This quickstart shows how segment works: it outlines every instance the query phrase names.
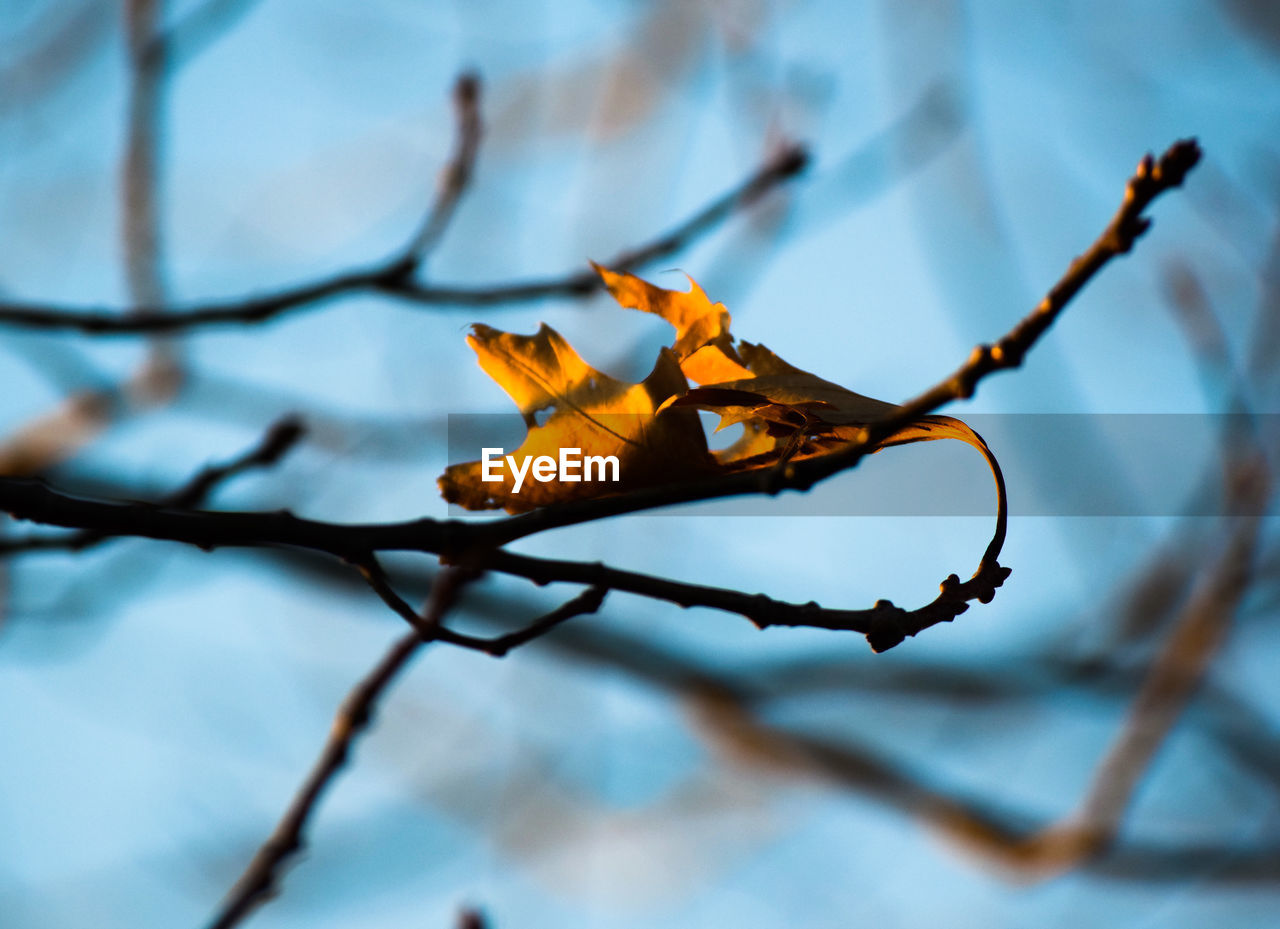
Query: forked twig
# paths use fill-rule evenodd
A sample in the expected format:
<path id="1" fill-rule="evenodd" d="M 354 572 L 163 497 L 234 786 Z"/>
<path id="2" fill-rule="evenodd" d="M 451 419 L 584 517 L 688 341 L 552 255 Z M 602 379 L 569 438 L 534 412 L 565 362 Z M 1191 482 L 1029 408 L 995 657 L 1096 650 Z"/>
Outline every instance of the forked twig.
<path id="1" fill-rule="evenodd" d="M 270 427 L 256 446 L 239 456 L 224 463 L 205 467 L 178 490 L 164 498 L 159 505 L 182 509 L 186 509 L 202 505 L 216 488 L 236 476 L 249 470 L 273 466 L 303 438 L 306 431 L 302 421 L 294 416 L 286 416 Z M 64 535 L 32 535 L 20 538 L 0 537 L 0 557 L 31 551 L 81 551 L 114 537 L 87 529 Z"/>
<path id="2" fill-rule="evenodd" d="M 514 648 L 543 635 L 570 618 L 597 611 L 607 592 L 593 587 L 518 631 L 488 640 L 451 632 L 442 623 L 462 589 L 479 575 L 464 568 L 446 568 L 437 576 L 427 608 L 420 614 L 396 593 L 375 558 L 356 566 L 375 592 L 412 626 L 413 631 L 398 640 L 377 665 L 344 700 L 320 756 L 274 830 L 226 898 L 209 929 L 229 929 L 274 894 L 278 886 L 281 868 L 303 848 L 305 829 L 325 789 L 346 763 L 352 744 L 370 722 L 376 704 L 399 673 L 423 646 L 435 640 L 501 657 Z"/>
<path id="3" fill-rule="evenodd" d="M 282 867 L 303 848 L 305 828 L 324 791 L 347 761 L 354 741 L 369 725 L 376 704 L 388 687 L 425 643 L 419 629 L 428 630 L 439 624 L 469 579 L 467 572 L 446 569 L 438 576 L 427 607 L 412 632 L 400 638 L 371 671 L 348 695 L 337 712 L 328 737 L 313 767 L 270 836 L 259 849 L 223 902 L 208 929 L 230 929 L 276 892 Z"/>
<path id="4" fill-rule="evenodd" d="M 263 323 L 290 311 L 316 308 L 331 298 L 358 293 L 379 293 L 426 307 L 466 307 L 516 304 L 556 297 L 582 298 L 602 290 L 600 278 L 590 270 L 540 279 L 474 287 L 432 285 L 413 279 L 424 247 L 433 245 L 439 233 L 437 228 L 453 211 L 436 207 L 408 246 L 372 265 L 335 273 L 315 281 L 264 294 L 182 307 L 141 306 L 129 309 L 83 309 L 39 303 L 0 302 L 0 324 L 48 330 L 76 331 L 96 335 L 141 335 L 189 330 L 214 325 Z M 678 251 L 779 184 L 801 173 L 809 158 L 804 149 L 793 145 L 772 157 L 743 182 L 667 232 L 642 245 L 619 254 L 607 263 L 616 270 L 635 270 Z M 460 187 L 447 180 L 441 192 L 455 199 Z M 473 104 L 465 94 L 455 94 L 455 103 L 465 107 Z M 471 174 L 470 169 L 446 174 L 464 181 Z M 459 154 L 465 156 L 469 150 L 461 144 Z"/>

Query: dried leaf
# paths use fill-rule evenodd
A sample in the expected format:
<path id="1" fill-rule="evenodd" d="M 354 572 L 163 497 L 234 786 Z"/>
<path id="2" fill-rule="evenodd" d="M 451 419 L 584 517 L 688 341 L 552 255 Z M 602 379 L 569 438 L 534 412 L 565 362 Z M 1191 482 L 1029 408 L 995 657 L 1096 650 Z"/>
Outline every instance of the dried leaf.
<path id="1" fill-rule="evenodd" d="M 594 266 L 620 305 L 659 316 L 673 326 L 677 334 L 671 349 L 663 349 L 652 373 L 641 384 L 623 384 L 588 366 L 558 334 L 544 325 L 535 336 L 510 335 L 478 324 L 469 338 L 484 370 L 508 392 L 523 414 L 529 433 L 502 473 L 503 481 L 483 480 L 483 461 L 451 466 L 438 482 L 446 499 L 471 509 L 504 508 L 511 512 L 700 476 L 777 466 L 780 462 L 821 455 L 857 439 L 864 424 L 895 414 L 897 406 L 853 392 L 785 362 L 763 346 L 735 340 L 730 331 L 731 317 L 722 304 L 712 302 L 694 281 L 688 291 L 665 290 L 629 274 Z M 520 483 L 513 471 L 517 463 L 536 456 L 555 458 L 565 449 L 581 449 L 583 455 L 618 457 L 620 482 L 550 480 Z M 980 450 L 996 478 L 1001 515 L 1005 508 L 1003 482 L 994 458 L 983 440 L 960 420 L 945 416 L 924 416 L 879 442 L 879 447 L 954 437 Z M 714 411 L 721 417 L 718 429 L 741 422 L 745 434 L 730 447 L 710 454 L 693 408 Z M 554 411 L 541 426 L 534 414 L 547 409 Z M 702 386 L 689 390 L 686 378 Z"/>
<path id="2" fill-rule="evenodd" d="M 731 317 L 722 304 L 713 304 L 693 280 L 689 292 L 664 290 L 629 274 L 609 271 L 595 265 L 609 290 L 622 306 L 659 315 L 677 330 L 673 349 L 687 378 L 702 385 L 669 402 L 676 406 L 693 406 L 721 414 L 718 430 L 738 422 L 758 422 L 739 442 L 716 454 L 722 465 L 748 464 L 758 467 L 769 463 L 769 453 L 803 459 L 855 438 L 855 431 L 838 427 L 857 427 L 895 413 L 897 406 L 849 390 L 787 363 L 762 345 L 735 341 L 730 332 Z M 953 437 L 972 445 L 989 458 L 989 449 L 969 427 L 952 417 L 930 416 L 908 425 L 881 443 L 881 447 Z M 809 443 L 797 446 L 796 435 Z"/>
<path id="3" fill-rule="evenodd" d="M 524 443 L 510 455 L 518 463 L 544 456 L 559 460 L 562 449 L 579 449 L 584 456 L 617 457 L 620 482 L 522 480 L 518 482 L 510 467 L 502 467 L 503 481 L 482 481 L 482 461 L 450 466 L 438 482 L 445 499 L 469 509 L 503 508 L 514 513 L 549 504 L 711 473 L 714 469 L 697 414 L 686 409 L 657 410 L 665 399 L 683 393 L 688 386 L 671 351 L 663 350 L 651 374 L 639 384 L 624 384 L 589 366 L 559 334 L 544 324 L 534 336 L 513 335 L 477 323 L 468 339 L 483 369 L 513 398 L 529 428 Z M 542 425 L 537 425 L 536 413 L 553 410 Z"/>
<path id="4" fill-rule="evenodd" d="M 655 314 L 669 322 L 678 332 L 672 348 L 686 377 L 698 384 L 720 383 L 753 376 L 735 349 L 729 330 L 731 318 L 723 304 L 712 303 L 700 287 L 690 278 L 691 290 L 687 292 L 665 290 L 631 274 L 614 272 L 593 263 L 609 291 L 621 306 Z"/>

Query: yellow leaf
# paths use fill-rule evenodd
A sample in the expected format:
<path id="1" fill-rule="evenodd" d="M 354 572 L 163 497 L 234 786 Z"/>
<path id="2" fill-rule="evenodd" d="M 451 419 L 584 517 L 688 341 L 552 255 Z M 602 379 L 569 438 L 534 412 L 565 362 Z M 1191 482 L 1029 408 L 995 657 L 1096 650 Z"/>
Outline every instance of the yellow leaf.
<path id="1" fill-rule="evenodd" d="M 657 410 L 664 400 L 687 390 L 687 384 L 671 351 L 663 350 L 651 374 L 639 384 L 623 384 L 587 364 L 559 334 L 544 324 L 534 336 L 515 335 L 477 324 L 468 338 L 482 368 L 512 397 L 529 427 L 524 444 L 509 453 L 517 464 L 547 456 L 559 463 L 562 449 L 578 449 L 582 456 L 616 457 L 620 481 L 541 481 L 530 473 L 520 482 L 503 458 L 502 481 L 484 481 L 482 461 L 450 466 L 438 482 L 445 499 L 469 509 L 503 508 L 514 513 L 552 503 L 616 492 L 670 480 L 708 474 L 714 468 L 696 412 L 686 409 Z M 541 426 L 534 417 L 543 410 L 552 411 Z"/>
<path id="2" fill-rule="evenodd" d="M 720 413 L 721 421 L 716 431 L 739 422 L 770 423 L 773 427 L 749 429 L 739 442 L 716 454 L 723 465 L 747 461 L 761 467 L 770 451 L 802 458 L 830 449 L 831 440 L 848 441 L 851 432 L 822 427 L 858 426 L 894 414 L 896 405 L 861 395 L 789 364 L 762 345 L 735 341 L 729 330 L 731 319 L 723 304 L 713 304 L 695 281 L 688 292 L 665 290 L 628 273 L 613 272 L 595 265 L 611 294 L 623 306 L 659 315 L 676 329 L 677 337 L 673 347 L 687 378 L 704 386 L 668 402 L 674 405 L 688 405 Z M 970 428 L 950 417 L 928 417 L 928 421 L 909 425 L 882 443 L 882 447 L 948 437 L 960 439 L 985 451 Z M 800 429 L 814 441 L 808 449 L 794 447 L 793 437 Z M 726 402 L 727 391 L 743 395 Z"/>
<path id="3" fill-rule="evenodd" d="M 690 278 L 691 290 L 687 292 L 665 290 L 628 273 L 613 272 L 593 263 L 610 293 L 621 306 L 656 314 L 676 328 L 677 336 L 672 348 L 686 377 L 698 384 L 718 383 L 751 376 L 735 349 L 729 330 L 731 318 L 723 304 L 712 303 L 700 287 Z"/>
<path id="4" fill-rule="evenodd" d="M 484 370 L 509 393 L 525 418 L 529 434 L 503 471 L 505 481 L 484 480 L 484 461 L 451 466 L 438 482 L 446 499 L 472 509 L 503 507 L 512 512 L 700 476 L 776 466 L 783 461 L 823 455 L 856 439 L 862 426 L 896 413 L 896 405 L 859 394 L 787 363 L 763 346 L 733 339 L 730 315 L 722 304 L 713 303 L 693 280 L 689 291 L 670 291 L 628 274 L 594 266 L 620 305 L 658 315 L 677 332 L 671 349 L 663 349 L 652 373 L 640 384 L 624 384 L 590 367 L 557 333 L 544 325 L 535 336 L 512 335 L 478 324 L 469 339 Z M 555 458 L 564 448 L 581 449 L 583 454 L 617 457 L 622 479 L 609 482 L 556 479 L 522 483 L 513 472 L 519 462 L 531 457 Z M 944 438 L 960 439 L 981 451 L 993 470 L 1003 515 L 1004 492 L 998 466 L 985 442 L 960 420 L 944 416 L 927 416 L 911 422 L 879 443 L 878 448 Z M 694 408 L 717 412 L 721 428 L 741 422 L 745 433 L 731 447 L 709 454 Z M 537 425 L 535 413 L 551 408 L 547 422 Z M 703 386 L 689 390 L 686 378 Z"/>

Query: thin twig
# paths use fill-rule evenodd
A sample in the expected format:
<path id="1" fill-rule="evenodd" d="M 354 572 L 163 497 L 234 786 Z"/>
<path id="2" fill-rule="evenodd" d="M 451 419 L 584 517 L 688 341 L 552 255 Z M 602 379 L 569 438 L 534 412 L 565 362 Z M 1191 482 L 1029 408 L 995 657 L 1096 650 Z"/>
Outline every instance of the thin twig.
<path id="1" fill-rule="evenodd" d="M 552 278 L 476 287 L 443 287 L 420 283 L 411 278 L 415 263 L 406 259 L 406 251 L 400 250 L 373 265 L 336 273 L 318 280 L 267 294 L 182 307 L 140 307 L 129 309 L 79 309 L 49 304 L 0 302 L 0 323 L 38 329 L 76 331 L 99 335 L 140 335 L 187 330 L 209 325 L 262 323 L 291 310 L 314 309 L 331 298 L 363 292 L 381 293 L 424 306 L 439 307 L 492 306 L 528 302 L 554 297 L 580 298 L 596 293 L 604 286 L 596 273 L 583 271 Z M 605 264 L 617 270 L 635 270 L 676 252 L 777 185 L 801 172 L 809 159 L 804 149 L 794 145 L 775 156 L 740 184 L 673 229 L 640 247 L 620 253 Z"/>
<path id="2" fill-rule="evenodd" d="M 425 257 L 435 248 L 452 217 L 473 173 L 483 131 L 479 104 L 480 100 L 481 86 L 478 76 L 472 73 L 465 73 L 456 80 L 453 91 L 454 108 L 456 121 L 454 154 L 442 172 L 438 194 L 420 229 L 414 236 L 405 250 L 405 260 L 416 269 Z"/>
<path id="3" fill-rule="evenodd" d="M 742 615 L 762 630 L 771 626 L 816 628 L 864 634 L 874 649 L 880 652 L 932 625 L 954 619 L 967 609 L 967 600 L 979 599 L 988 603 L 995 589 L 983 589 L 984 578 L 961 583 L 954 574 L 942 583 L 940 595 L 931 603 L 912 611 L 903 610 L 882 599 L 869 609 L 828 609 L 813 601 L 797 604 L 736 590 L 688 583 L 614 568 L 602 563 L 544 559 L 500 550 L 476 555 L 469 565 L 525 578 L 540 584 L 567 582 L 587 584 L 669 602 L 686 608 L 704 607 Z"/>
<path id="4" fill-rule="evenodd" d="M 447 567 L 437 576 L 426 611 L 420 614 L 395 592 L 377 559 L 371 558 L 357 565 L 363 577 L 380 597 L 411 625 L 412 631 L 397 641 L 375 668 L 350 692 L 336 715 L 330 735 L 312 769 L 268 840 L 264 843 L 228 895 L 209 929 L 230 929 L 278 891 L 281 868 L 303 848 L 305 830 L 323 792 L 346 763 L 353 743 L 371 721 L 374 710 L 385 690 L 421 647 L 436 640 L 501 657 L 512 649 L 541 636 L 572 617 L 597 611 L 607 592 L 592 587 L 522 629 L 489 640 L 452 632 L 444 627 L 442 621 L 463 588 L 479 574 L 464 568 Z"/>
<path id="5" fill-rule="evenodd" d="M 416 611 L 395 591 L 386 572 L 374 555 L 357 564 L 360 574 L 383 602 L 415 629 L 424 640 L 439 641 L 500 658 L 516 648 L 544 635 L 571 618 L 597 612 L 609 590 L 599 585 L 590 587 L 577 596 L 522 628 L 500 636 L 489 638 L 476 637 L 452 631 L 440 624 L 426 625 Z M 478 578 L 480 571 L 460 569 L 470 571 L 469 576 Z"/>
<path id="6" fill-rule="evenodd" d="M 415 630 L 422 641 L 427 642 L 436 640 L 441 626 L 440 622 L 430 622 L 426 619 L 396 592 L 390 581 L 384 568 L 375 556 L 371 554 L 355 563 L 356 568 L 369 586 L 383 601 L 389 607 L 400 616 Z M 450 573 L 457 574 L 460 570 L 467 579 L 473 579 L 479 575 L 472 570 L 449 568 Z"/>
<path id="7" fill-rule="evenodd" d="M 120 405 L 119 389 L 115 387 L 95 390 L 81 390 L 73 392 L 52 409 L 35 417 L 0 439 L 0 476 L 25 477 L 40 474 L 74 455 L 101 433 L 115 416 Z"/>
<path id="8" fill-rule="evenodd" d="M 426 642 L 416 629 L 398 640 L 375 667 L 348 695 L 337 712 L 328 738 L 312 769 L 269 838 L 262 846 L 231 890 L 210 925 L 210 929 L 229 929 L 277 892 L 281 868 L 304 847 L 304 831 L 322 794 L 347 761 L 354 740 L 370 725 L 375 707 L 386 689 Z M 464 571 L 446 570 L 439 575 L 419 625 L 426 630 L 438 626 L 470 576 Z"/>
<path id="9" fill-rule="evenodd" d="M 504 657 L 513 650 L 545 635 L 571 618 L 597 612 L 608 593 L 608 588 L 594 586 L 585 590 L 559 607 L 545 614 L 522 628 L 503 635 L 490 638 L 475 637 L 444 629 L 438 633 L 439 640 L 498 658 Z"/>
<path id="10" fill-rule="evenodd" d="M 809 156 L 804 146 L 789 144 L 777 151 L 750 177 L 669 231 L 640 246 L 620 252 L 601 264 L 615 271 L 635 271 L 678 252 L 740 210 L 750 206 L 779 184 L 800 174 L 808 166 Z M 389 292 L 420 303 L 462 307 L 493 306 L 533 301 L 554 297 L 586 297 L 602 290 L 604 286 L 599 275 L 591 269 L 563 276 L 477 288 L 435 286 L 408 281 L 390 282 Z M 0 311 L 0 323 L 5 320 Z"/>
<path id="11" fill-rule="evenodd" d="M 1027 353 L 1086 284 L 1111 260 L 1129 252 L 1138 239 L 1151 227 L 1152 220 L 1143 214 L 1148 206 L 1164 192 L 1179 187 L 1201 158 L 1201 150 L 1195 138 L 1175 142 L 1157 161 L 1150 152 L 1142 158 L 1135 173 L 1127 183 L 1124 200 L 1103 233 L 1086 252 L 1073 260 L 1065 274 L 1027 317 L 996 343 L 976 346 L 967 361 L 948 378 L 924 393 L 902 405 L 892 417 L 868 427 L 870 440 L 877 441 L 896 431 L 904 423 L 931 412 L 952 401 L 971 398 L 979 382 L 991 373 L 1020 367 Z M 824 472 L 816 467 L 808 477 L 815 479 Z"/>
<path id="12" fill-rule="evenodd" d="M 286 416 L 272 425 L 256 446 L 241 455 L 222 464 L 207 466 L 176 491 L 163 499 L 160 505 L 174 508 L 187 509 L 203 504 L 215 489 L 237 475 L 253 469 L 271 467 L 296 445 L 305 433 L 302 421 L 294 416 Z M 32 551 L 82 551 L 113 537 L 90 530 L 81 530 L 69 534 L 48 536 L 36 535 L 16 539 L 0 537 L 0 557 Z"/>
<path id="13" fill-rule="evenodd" d="M 135 305 L 150 306 L 164 304 L 166 288 L 162 276 L 161 238 L 157 180 L 159 157 L 157 150 L 160 134 L 160 122 L 165 82 L 166 59 L 164 42 L 156 39 L 160 10 L 156 0 L 127 0 L 125 7 L 130 70 L 127 139 L 121 171 L 122 199 L 121 221 L 129 295 Z"/>
<path id="14" fill-rule="evenodd" d="M 121 222 L 128 295 L 133 306 L 160 306 L 167 302 L 161 198 L 161 148 L 169 66 L 168 48 L 159 27 L 163 12 L 160 0 L 126 0 L 125 13 L 130 69 L 125 153 L 121 166 Z M 152 339 L 136 380 L 141 399 L 167 399 L 173 396 L 182 377 L 179 347 L 167 339 Z"/>

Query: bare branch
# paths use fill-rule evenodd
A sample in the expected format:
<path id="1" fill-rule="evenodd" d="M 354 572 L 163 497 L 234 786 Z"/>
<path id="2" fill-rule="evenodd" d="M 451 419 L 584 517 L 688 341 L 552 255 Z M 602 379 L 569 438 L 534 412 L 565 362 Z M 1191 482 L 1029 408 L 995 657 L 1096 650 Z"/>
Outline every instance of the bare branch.
<path id="1" fill-rule="evenodd" d="M 1031 313 L 995 344 L 976 346 L 969 359 L 949 378 L 902 406 L 900 412 L 883 424 L 877 424 L 870 430 L 881 438 L 888 434 L 881 431 L 893 420 L 906 421 L 935 410 L 948 402 L 972 397 L 979 381 L 990 373 L 1019 367 L 1028 352 L 1081 289 L 1111 260 L 1130 251 L 1137 240 L 1150 228 L 1152 221 L 1143 215 L 1148 206 L 1162 193 L 1180 186 L 1201 158 L 1201 151 L 1195 139 L 1185 139 L 1175 143 L 1157 160 L 1149 153 L 1142 158 L 1135 173 L 1127 183 L 1123 202 L 1102 234 L 1085 253 L 1072 261 L 1067 271 Z"/>
<path id="2" fill-rule="evenodd" d="M 863 634 L 875 651 L 883 651 L 937 623 L 950 621 L 967 609 L 967 602 L 974 599 L 989 602 L 999 581 L 1009 572 L 992 562 L 969 581 L 961 583 L 954 574 L 942 583 L 940 595 L 927 605 L 911 611 L 902 610 L 886 600 L 877 601 L 873 608 L 857 610 L 825 608 L 814 602 L 797 604 L 736 590 L 694 584 L 613 568 L 601 563 L 543 559 L 501 551 L 477 553 L 470 565 L 526 578 L 540 584 L 556 582 L 575 582 L 670 602 L 683 607 L 704 607 L 742 615 L 761 629 L 774 626 L 819 628 Z"/>
<path id="3" fill-rule="evenodd" d="M 212 465 L 205 468 L 178 490 L 164 498 L 160 505 L 183 509 L 199 506 L 206 501 L 214 489 L 236 476 L 252 469 L 271 467 L 293 448 L 304 435 L 304 427 L 300 419 L 289 415 L 275 423 L 256 446 L 238 457 L 220 465 Z M 81 530 L 68 535 L 32 536 L 18 539 L 0 538 L 0 557 L 29 551 L 48 550 L 82 551 L 112 537 L 89 530 Z"/>
<path id="4" fill-rule="evenodd" d="M 275 829 L 230 892 L 209 929 L 230 929 L 278 891 L 280 869 L 303 848 L 305 829 L 325 789 L 347 762 L 353 742 L 372 721 L 373 711 L 384 692 L 422 646 L 437 640 L 501 657 L 514 648 L 543 635 L 570 618 L 598 610 L 606 591 L 593 587 L 520 630 L 492 639 L 482 639 L 452 632 L 444 627 L 442 621 L 463 588 L 480 575 L 465 568 L 446 568 L 437 576 L 426 611 L 419 615 L 392 588 L 381 566 L 372 558 L 358 566 L 362 575 L 379 596 L 411 625 L 413 631 L 399 640 L 377 665 L 345 699 L 335 718 L 333 727 L 317 761 Z"/>
<path id="5" fill-rule="evenodd" d="M 328 738 L 314 766 L 271 835 L 261 847 L 228 895 L 209 929 L 230 929 L 277 892 L 281 868 L 303 848 L 305 829 L 324 791 L 346 763 L 355 739 L 370 725 L 375 707 L 386 690 L 425 642 L 415 627 L 413 632 L 399 639 L 367 676 L 350 692 L 337 712 Z M 466 572 L 447 570 L 438 577 L 426 609 L 418 623 L 426 630 L 437 626 L 453 604 L 468 579 Z"/>
<path id="6" fill-rule="evenodd" d="M 356 562 L 369 552 L 397 550 L 443 553 L 471 534 L 472 525 L 426 519 L 387 524 L 345 525 L 303 519 L 287 511 L 243 513 L 174 509 L 143 502 L 104 502 L 77 498 L 52 490 L 43 481 L 0 478 L 0 509 L 15 517 L 54 526 L 91 530 L 103 535 L 140 537 L 181 542 L 208 550 L 223 546 L 247 547 L 286 546 L 322 552 Z"/>
<path id="7" fill-rule="evenodd" d="M 478 76 L 472 73 L 465 73 L 456 80 L 453 92 L 456 126 L 454 154 L 442 173 L 437 197 L 422 225 L 405 250 L 405 262 L 415 270 L 438 243 L 454 213 L 472 175 L 483 131 L 479 105 L 481 86 Z"/>
<path id="8" fill-rule="evenodd" d="M 804 147 L 793 144 L 778 150 L 754 173 L 737 187 L 723 195 L 671 230 L 640 246 L 623 251 L 600 263 L 616 271 L 635 271 L 680 251 L 740 210 L 749 207 L 768 191 L 803 172 L 810 157 Z M 586 297 L 604 289 L 599 275 L 590 269 L 560 277 L 475 288 L 433 286 L 406 281 L 390 282 L 389 292 L 423 304 L 469 307 L 493 307 L 557 297 Z M 0 324 L 6 320 L 0 306 Z"/>
<path id="9" fill-rule="evenodd" d="M 1141 777 L 1197 689 L 1250 585 L 1261 522 L 1260 511 L 1269 494 L 1269 478 L 1261 457 L 1236 461 L 1227 474 L 1236 511 L 1230 518 L 1235 524 L 1219 557 L 1189 599 L 1169 637 L 1154 660 L 1124 728 L 1099 769 L 1079 816 L 1079 828 L 1092 836 L 1095 843 L 1104 845 L 1112 839 Z"/>
<path id="10" fill-rule="evenodd" d="M 786 488 L 806 490 L 822 479 L 852 467 L 892 434 L 949 401 L 972 395 L 977 382 L 989 373 L 1017 365 L 1069 301 L 1108 260 L 1128 250 L 1149 224 L 1142 211 L 1159 194 L 1180 184 L 1199 157 L 1199 147 L 1191 140 L 1174 144 L 1157 163 L 1148 155 L 1127 185 L 1124 202 L 1100 238 L 1068 270 L 1037 308 L 995 346 L 982 347 L 954 374 L 889 416 L 862 427 L 856 440 L 827 455 L 787 464 L 784 468 L 731 474 L 551 506 L 509 518 L 478 524 L 424 519 L 392 524 L 345 526 L 302 519 L 287 513 L 216 513 L 80 500 L 68 497 L 38 482 L 0 479 L 0 508 L 19 518 L 101 532 L 179 541 L 203 547 L 284 545 L 326 552 L 362 564 L 376 551 L 405 550 L 435 553 L 468 566 L 518 573 L 543 583 L 560 580 L 621 589 L 686 605 L 705 605 L 740 613 L 763 625 L 815 625 L 863 632 L 876 650 L 889 648 L 930 625 L 955 618 L 973 598 L 988 603 L 1010 572 L 997 561 L 1004 538 L 1004 507 L 999 509 L 996 532 L 975 574 L 963 583 L 953 574 L 942 583 L 940 597 L 922 609 L 908 612 L 883 599 L 868 611 L 825 610 L 814 603 L 800 606 L 734 592 L 645 577 L 596 565 L 560 561 L 542 562 L 498 551 L 502 545 L 538 532 L 662 506 L 751 493 L 775 494 Z M 1002 503 L 1004 481 L 993 464 Z"/>
<path id="11" fill-rule="evenodd" d="M 472 650 L 483 652 L 495 658 L 502 658 L 513 650 L 541 637 L 572 618 L 597 612 L 608 592 L 607 588 L 597 586 L 588 588 L 577 596 L 522 628 L 509 633 L 491 638 L 474 637 L 442 628 L 437 634 L 438 640 Z"/>
<path id="12" fill-rule="evenodd" d="M 206 549 L 224 546 L 286 546 L 321 551 L 363 565 L 374 551 L 405 550 L 445 554 L 467 550 L 458 563 L 526 577 L 540 583 L 563 581 L 617 589 L 686 606 L 705 606 L 741 614 L 762 627 L 773 625 L 807 626 L 860 632 L 880 651 L 938 622 L 948 621 L 965 610 L 968 600 L 989 601 L 1008 572 L 990 560 L 968 581 L 962 583 L 953 575 L 944 582 L 938 599 L 915 611 L 905 611 L 882 599 L 870 610 L 827 610 L 814 603 L 798 605 L 730 590 L 690 584 L 615 569 L 596 563 L 543 560 L 473 546 L 487 525 L 425 519 L 397 524 L 343 525 L 306 520 L 287 513 L 226 513 L 173 509 L 142 503 L 108 503 L 70 498 L 38 482 L 0 479 L 0 508 L 20 518 L 36 518 L 39 522 L 88 529 L 98 535 L 126 535 L 185 542 Z"/>
<path id="13" fill-rule="evenodd" d="M 128 127 L 125 155 L 121 168 L 123 203 L 121 217 L 129 295 L 135 305 L 159 305 L 164 302 L 166 289 L 162 276 L 161 240 L 157 182 L 159 126 L 165 82 L 165 60 L 162 43 L 154 43 L 160 11 L 156 0 L 127 0 L 125 5 L 128 47 L 131 67 L 128 106 Z"/>
<path id="14" fill-rule="evenodd" d="M 166 43 L 158 38 L 163 5 L 157 0 L 127 0 L 125 7 L 126 33 L 130 64 L 126 146 L 121 166 L 121 236 L 125 249 L 124 261 L 129 297 L 134 306 L 163 305 L 169 297 L 164 271 L 164 243 L 161 203 L 161 150 L 169 62 Z M 181 367 L 177 345 L 162 339 L 153 340 L 136 380 L 143 399 L 166 399 L 172 396 L 181 380 Z"/>
<path id="15" fill-rule="evenodd" d="M 1248 589 L 1261 521 L 1256 497 L 1267 495 L 1266 476 L 1254 461 L 1243 465 L 1250 473 L 1240 496 L 1255 496 L 1240 509 L 1249 515 L 1234 516 L 1228 543 L 1217 562 L 1207 568 L 1202 582 L 1185 604 L 1174 630 L 1148 669 L 1128 717 L 1108 755 L 1101 762 L 1078 813 L 1037 828 L 1027 824 L 1026 819 L 984 804 L 947 795 L 867 750 L 794 734 L 758 721 L 739 696 L 723 688 L 692 688 L 693 706 L 704 731 L 740 763 L 819 776 L 872 795 L 927 824 L 985 860 L 1031 877 L 1047 877 L 1088 865 L 1104 873 L 1112 873 L 1105 856 L 1112 849 L 1135 790 L 1200 683 Z M 1143 880 L 1152 876 L 1142 869 L 1160 865 L 1160 855 L 1135 845 L 1116 849 L 1120 874 L 1135 867 Z M 1266 849 L 1249 863 L 1264 877 L 1273 878 L 1277 861 L 1275 849 Z"/>
<path id="16" fill-rule="evenodd" d="M 110 422 L 116 398 L 114 389 L 80 391 L 73 393 L 52 409 L 22 425 L 0 441 L 0 475 L 27 476 L 38 474 L 72 456 L 99 434 Z"/>
<path id="17" fill-rule="evenodd" d="M 370 556 L 357 565 L 360 574 L 386 605 L 418 631 L 424 641 L 439 641 L 500 658 L 516 648 L 545 634 L 566 621 L 577 616 L 597 612 L 607 593 L 607 587 L 592 586 L 571 600 L 519 630 L 492 638 L 480 638 L 452 631 L 440 624 L 428 626 L 406 601 L 395 591 L 384 569 L 374 556 Z M 470 578 L 479 577 L 482 572 L 471 568 L 462 568 Z"/>
<path id="18" fill-rule="evenodd" d="M 142 335 L 185 330 L 211 325 L 260 323 L 292 310 L 314 309 L 331 298 L 358 293 L 379 293 L 429 307 L 491 306 L 529 302 L 554 297 L 582 298 L 598 292 L 603 286 L 597 274 L 587 271 L 552 278 L 479 287 L 442 287 L 423 284 L 411 279 L 415 262 L 406 260 L 401 250 L 374 265 L 336 273 L 325 278 L 272 293 L 184 307 L 143 306 L 131 309 L 77 309 L 48 304 L 0 302 L 0 324 L 50 330 L 78 331 L 97 335 Z M 775 186 L 801 172 L 809 158 L 801 147 L 792 147 L 775 156 L 742 183 L 670 231 L 641 246 L 615 256 L 607 265 L 618 270 L 635 270 L 678 251 Z"/>
<path id="19" fill-rule="evenodd" d="M 424 618 L 395 591 L 385 571 L 375 555 L 370 554 L 355 564 L 363 578 L 378 596 L 416 631 L 422 641 L 429 642 L 437 639 L 440 627 L 438 622 L 433 623 Z M 449 569 L 469 581 L 478 577 L 479 573 L 469 569 Z"/>

